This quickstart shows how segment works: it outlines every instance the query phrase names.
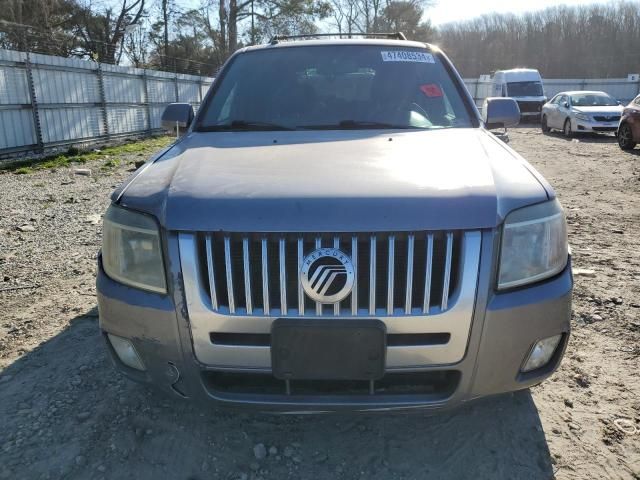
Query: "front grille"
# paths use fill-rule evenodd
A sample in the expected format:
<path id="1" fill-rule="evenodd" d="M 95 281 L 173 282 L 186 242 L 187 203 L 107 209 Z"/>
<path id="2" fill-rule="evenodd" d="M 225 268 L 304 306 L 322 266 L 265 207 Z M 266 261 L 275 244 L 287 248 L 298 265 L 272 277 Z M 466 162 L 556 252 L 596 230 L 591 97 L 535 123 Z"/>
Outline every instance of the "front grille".
<path id="1" fill-rule="evenodd" d="M 201 280 L 208 293 L 212 310 L 222 314 L 284 317 L 319 316 L 377 316 L 424 315 L 440 313 L 450 308 L 461 277 L 461 255 L 463 231 L 440 232 L 368 233 L 323 235 L 303 234 L 204 233 L 198 235 L 198 256 L 200 260 Z M 355 283 L 351 293 L 338 304 L 321 304 L 308 297 L 302 287 L 299 274 L 303 258 L 319 247 L 336 247 L 350 256 L 354 265 Z"/>
<path id="2" fill-rule="evenodd" d="M 593 116 L 594 120 L 600 122 L 617 122 L 620 120 L 620 116 Z"/>
<path id="3" fill-rule="evenodd" d="M 230 398 L 241 398 L 247 395 L 258 395 L 263 399 L 292 399 L 311 396 L 319 397 L 348 396 L 352 398 L 361 397 L 371 401 L 378 397 L 419 395 L 430 396 L 432 401 L 443 400 L 452 395 L 458 387 L 461 376 L 460 372 L 455 370 L 437 370 L 424 372 L 388 372 L 381 379 L 374 382 L 342 380 L 292 380 L 288 383 L 284 380 L 280 380 L 268 373 L 244 373 L 213 371 L 201 372 L 205 387 L 214 395 Z"/>
<path id="4" fill-rule="evenodd" d="M 535 101 L 517 101 L 519 108 L 521 113 L 538 113 L 541 111 L 542 103 Z"/>

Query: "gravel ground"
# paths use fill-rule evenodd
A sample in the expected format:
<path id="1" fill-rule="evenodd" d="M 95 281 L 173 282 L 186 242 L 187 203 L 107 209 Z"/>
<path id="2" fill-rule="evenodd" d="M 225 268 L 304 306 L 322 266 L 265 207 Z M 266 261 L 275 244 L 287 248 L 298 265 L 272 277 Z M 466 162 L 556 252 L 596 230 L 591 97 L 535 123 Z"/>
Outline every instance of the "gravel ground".
<path id="1" fill-rule="evenodd" d="M 112 369 L 98 334 L 94 283 L 95 261 L 101 233 L 100 218 L 108 204 L 108 193 L 128 175 L 139 155 L 123 155 L 118 166 L 98 159 L 80 167 L 92 169 L 91 175 L 78 175 L 73 166 L 21 175 L 0 171 L 0 478 L 231 479 L 421 479 L 425 478 L 548 479 L 640 479 L 640 251 L 637 246 L 640 223 L 640 150 L 621 152 L 611 137 L 581 137 L 570 142 L 558 135 L 542 135 L 538 129 L 521 128 L 510 131 L 511 145 L 534 164 L 556 188 L 567 211 L 576 277 L 572 339 L 560 370 L 548 381 L 531 390 L 479 401 L 454 412 L 429 417 L 424 415 L 328 416 L 277 416 L 204 410 L 124 380 Z"/>

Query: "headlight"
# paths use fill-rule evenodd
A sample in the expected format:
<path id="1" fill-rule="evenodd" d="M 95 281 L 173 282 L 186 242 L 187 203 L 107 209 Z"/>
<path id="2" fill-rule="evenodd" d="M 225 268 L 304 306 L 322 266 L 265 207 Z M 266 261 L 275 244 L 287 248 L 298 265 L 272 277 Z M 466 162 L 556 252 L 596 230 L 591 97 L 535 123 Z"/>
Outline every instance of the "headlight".
<path id="1" fill-rule="evenodd" d="M 591 120 L 589 116 L 587 114 L 579 112 L 574 111 L 573 114 L 576 119 L 584 121 L 589 121 Z"/>
<path id="2" fill-rule="evenodd" d="M 568 250 L 566 221 L 561 207 L 558 200 L 523 208 L 515 211 L 507 216 L 503 230 L 499 269 L 498 289 L 505 289 L 539 281 L 557 274 L 565 268 L 568 260 Z"/>
<path id="3" fill-rule="evenodd" d="M 107 211 L 104 218 L 102 253 L 103 266 L 106 274 L 113 279 L 131 286 L 159 293 L 166 293 L 166 282 L 159 235 L 158 226 L 152 217 L 111 205 Z"/>

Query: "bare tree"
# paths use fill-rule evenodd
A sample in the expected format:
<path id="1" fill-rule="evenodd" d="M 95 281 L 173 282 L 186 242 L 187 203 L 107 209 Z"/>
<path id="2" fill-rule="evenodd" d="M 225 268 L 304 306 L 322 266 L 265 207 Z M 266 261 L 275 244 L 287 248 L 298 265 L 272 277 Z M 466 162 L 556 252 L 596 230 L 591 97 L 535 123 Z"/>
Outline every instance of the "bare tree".
<path id="1" fill-rule="evenodd" d="M 615 77 L 638 72 L 640 63 L 640 2 L 621 1 L 605 5 L 592 5 L 572 7 L 560 6 L 521 15 L 499 14 L 488 15 L 469 21 L 444 25 L 439 29 L 438 40 L 451 56 L 464 76 L 475 76 L 504 68 L 523 66 L 537 68 L 547 77 L 568 78 L 582 78 Z"/>

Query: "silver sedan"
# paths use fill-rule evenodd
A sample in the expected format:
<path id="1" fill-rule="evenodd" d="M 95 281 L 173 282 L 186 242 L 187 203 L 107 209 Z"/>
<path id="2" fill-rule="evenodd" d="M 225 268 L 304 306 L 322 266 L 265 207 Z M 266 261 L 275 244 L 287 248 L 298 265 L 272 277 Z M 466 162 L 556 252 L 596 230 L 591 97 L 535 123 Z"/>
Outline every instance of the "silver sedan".
<path id="1" fill-rule="evenodd" d="M 570 137 L 579 132 L 616 132 L 623 108 L 619 101 L 604 92 L 598 91 L 569 91 L 559 93 L 543 106 L 541 117 L 541 128 L 545 133 L 554 129 L 562 131 L 566 137 Z"/>

